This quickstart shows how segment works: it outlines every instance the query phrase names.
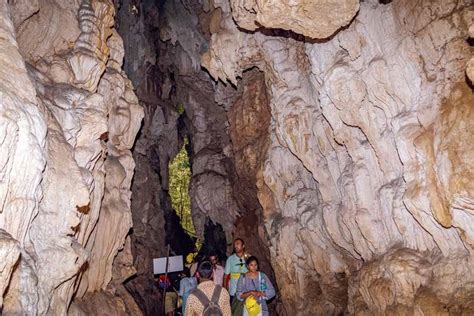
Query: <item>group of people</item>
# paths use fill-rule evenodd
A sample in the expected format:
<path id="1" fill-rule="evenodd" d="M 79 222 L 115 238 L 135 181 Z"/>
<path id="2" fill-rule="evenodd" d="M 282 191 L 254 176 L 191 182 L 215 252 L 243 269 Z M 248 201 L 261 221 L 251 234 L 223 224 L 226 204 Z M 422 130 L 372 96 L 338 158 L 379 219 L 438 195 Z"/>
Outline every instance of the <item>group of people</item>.
<path id="1" fill-rule="evenodd" d="M 233 243 L 234 253 L 226 259 L 225 268 L 219 263 L 219 257 L 213 254 L 185 270 L 184 275 L 180 280 L 177 292 L 182 301 L 181 307 L 183 316 L 211 315 L 240 316 L 263 316 L 268 315 L 267 301 L 275 297 L 275 290 L 267 275 L 260 271 L 258 259 L 254 256 L 248 255 L 245 250 L 245 242 L 238 237 Z M 167 316 L 173 315 L 175 311 L 168 306 L 166 310 Z"/>

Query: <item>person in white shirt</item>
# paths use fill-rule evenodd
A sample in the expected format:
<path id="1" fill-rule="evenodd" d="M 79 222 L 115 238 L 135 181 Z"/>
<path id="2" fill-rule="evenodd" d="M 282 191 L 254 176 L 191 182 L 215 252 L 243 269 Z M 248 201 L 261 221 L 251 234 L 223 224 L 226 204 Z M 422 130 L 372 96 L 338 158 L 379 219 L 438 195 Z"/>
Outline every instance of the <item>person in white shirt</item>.
<path id="1" fill-rule="evenodd" d="M 212 265 L 213 271 L 213 280 L 216 285 L 224 286 L 223 282 L 224 280 L 224 269 L 222 265 L 220 265 L 220 262 L 218 257 L 216 254 L 212 254 L 209 258 Z"/>

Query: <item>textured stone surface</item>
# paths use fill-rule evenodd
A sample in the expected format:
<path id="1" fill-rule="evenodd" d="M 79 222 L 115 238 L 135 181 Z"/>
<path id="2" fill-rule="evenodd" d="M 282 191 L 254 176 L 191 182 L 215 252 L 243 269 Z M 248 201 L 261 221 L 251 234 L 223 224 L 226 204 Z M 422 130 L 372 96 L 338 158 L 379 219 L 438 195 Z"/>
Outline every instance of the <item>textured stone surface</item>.
<path id="1" fill-rule="evenodd" d="M 254 252 L 259 257 L 261 267 L 268 275 L 272 276 L 271 264 L 268 260 L 270 256 L 268 252 L 267 236 L 264 227 L 262 209 L 257 196 L 257 180 L 263 169 L 263 165 L 270 141 L 269 134 L 271 115 L 269 105 L 269 98 L 267 94 L 264 78 L 264 74 L 256 70 L 253 70 L 245 73 L 243 78 L 238 87 L 238 95 L 228 111 L 230 137 L 231 137 L 236 176 L 232 181 L 234 195 L 239 204 L 243 215 L 236 220 L 235 235 L 244 237 L 251 236 L 253 238 L 246 238 L 246 247 Z"/>
<path id="2" fill-rule="evenodd" d="M 330 36 L 342 27 L 346 26 L 356 14 L 359 8 L 359 0 L 300 0 L 296 1 L 284 0 L 231 0 L 232 14 L 237 24 L 241 27 L 248 30 L 254 30 L 260 27 L 290 30 L 296 33 L 301 34 L 316 39 L 326 38 Z"/>
<path id="3" fill-rule="evenodd" d="M 72 57 L 68 59 L 68 61 L 74 74 L 74 84 L 78 87 L 85 89 L 92 92 L 96 90 L 101 75 L 104 71 L 106 66 L 106 62 L 109 56 L 109 48 L 106 42 L 112 32 L 114 8 L 112 2 L 105 0 L 100 1 L 94 0 L 83 0 L 79 9 L 78 19 L 81 32 L 76 41 Z"/>
<path id="4" fill-rule="evenodd" d="M 248 33 L 239 30 L 232 19 L 231 5 L 225 1 L 214 1 L 220 12 L 220 27 L 212 34 L 210 49 L 202 56 L 202 62 L 214 78 L 237 83 L 245 70 L 256 67 L 264 72 L 271 107 L 270 145 L 264 161 L 264 170 L 257 181 L 258 193 L 270 241 L 274 269 L 278 282 L 287 312 L 306 314 L 331 314 L 344 311 L 348 303 L 354 312 L 390 312 L 389 304 L 372 306 L 371 300 L 383 300 L 383 291 L 371 290 L 369 295 L 361 295 L 366 308 L 355 309 L 357 300 L 348 300 L 348 282 L 357 277 L 359 270 L 366 262 L 387 254 L 393 248 L 409 248 L 419 256 L 425 253 L 440 253 L 445 257 L 456 256 L 468 261 L 473 247 L 471 234 L 473 222 L 471 181 L 472 145 L 462 139 L 472 139 L 471 124 L 472 92 L 464 83 L 464 70 L 470 53 L 465 38 L 472 18 L 467 1 L 395 1 L 386 5 L 373 1 L 361 3 L 359 14 L 350 26 L 323 43 L 305 42 L 289 33 L 281 31 Z M 400 300 L 409 310 L 429 308 L 429 295 L 415 305 L 416 291 L 401 281 Z M 422 279 L 424 274 L 418 270 L 423 264 L 413 259 L 413 268 L 407 270 L 405 279 Z M 469 295 L 469 287 L 461 294 L 456 288 L 447 286 L 438 290 L 437 295 Z M 450 278 L 461 280 L 464 274 L 456 270 Z M 363 291 L 363 285 L 353 282 L 352 291 Z M 454 263 L 442 259 L 439 264 L 448 269 Z M 435 267 L 428 263 L 426 270 L 433 274 Z M 374 281 L 384 286 L 384 280 L 374 276 Z M 461 310 L 469 305 L 467 300 L 460 304 Z"/>
<path id="5" fill-rule="evenodd" d="M 208 239 L 219 240 L 219 245 L 205 243 L 205 250 L 220 247 L 217 252 L 226 253 L 226 246 L 235 235 L 257 234 L 258 228 L 250 224 L 249 233 L 243 227 L 257 219 L 255 212 L 259 207 L 254 184 L 237 176 L 234 165 L 231 141 L 228 133 L 227 112 L 234 102 L 236 91 L 221 84 L 215 85 L 210 77 L 199 68 L 200 55 L 207 49 L 209 37 L 208 31 L 217 19 L 212 12 L 204 13 L 198 2 L 172 1 L 165 2 L 158 12 L 152 1 L 129 2 L 121 0 L 119 14 L 119 31 L 123 36 L 127 55 L 125 68 L 137 88 L 137 94 L 145 109 L 144 126 L 134 150 L 134 156 L 137 162 L 137 171 L 133 186 L 132 206 L 134 226 L 133 251 L 139 276 L 126 284 L 145 313 L 152 314 L 159 310 L 160 294 L 151 278 L 150 262 L 151 258 L 165 255 L 165 242 L 171 244 L 172 253 L 187 254 L 189 246 L 184 235 L 180 233 L 167 193 L 168 179 L 168 163 L 177 154 L 185 136 L 189 139 L 188 151 L 191 157 L 192 168 L 191 193 L 194 223 L 199 237 L 206 237 L 205 226 L 214 228 L 218 236 L 208 230 Z M 240 228 L 234 229 L 234 219 L 247 213 L 254 215 Z M 249 241 L 249 250 L 254 253 L 263 245 L 258 237 Z M 243 174 L 253 177 L 258 168 L 247 171 L 242 169 Z M 260 77 L 257 86 L 258 92 L 264 86 Z M 265 269 L 271 274 L 271 266 L 262 258 L 265 263 Z M 235 188 L 240 188 L 239 198 L 235 198 Z M 150 15 L 141 15 L 145 10 Z M 136 4 L 136 10 L 129 10 Z M 210 224 L 211 219 L 217 226 Z M 242 204 L 237 202 L 242 197 Z M 222 226 L 224 234 L 220 235 Z"/>
<path id="6" fill-rule="evenodd" d="M 11 276 L 14 268 L 19 258 L 20 254 L 20 248 L 17 241 L 10 236 L 9 234 L 2 230 L 0 230 L 0 252 L 2 259 L 0 266 L 0 305 L 3 305 L 3 295 L 10 281 Z"/>
<path id="7" fill-rule="evenodd" d="M 36 105 L 35 90 L 27 74 L 25 64 L 19 52 L 15 38 L 13 24 L 10 18 L 8 4 L 3 0 L 0 4 L 2 19 L 0 20 L 1 44 L 0 58 L 1 68 L 0 75 L 2 112 L 0 125 L 2 138 L 1 145 L 1 166 L 0 199 L 2 207 L 0 215 L 0 226 L 8 232 L 11 236 L 22 244 L 32 219 L 37 213 L 37 204 L 42 191 L 39 185 L 45 164 L 44 151 L 46 132 L 46 124 Z"/>
<path id="8" fill-rule="evenodd" d="M 466 73 L 471 82 L 471 84 L 474 83 L 474 57 L 472 57 L 469 61 L 467 65 L 467 68 Z M 474 38 L 474 24 L 471 24 L 469 30 L 469 36 L 472 41 Z"/>
<path id="9" fill-rule="evenodd" d="M 151 259 L 165 254 L 165 242 L 180 234 L 169 202 L 167 165 L 182 145 L 184 137 L 189 137 L 192 166 L 192 208 L 198 236 L 203 236 L 205 224 L 212 220 L 223 228 L 228 243 L 235 235 L 246 238 L 250 252 L 260 257 L 263 269 L 276 279 L 282 304 L 275 304 L 278 314 L 312 315 L 339 314 L 473 314 L 474 196 L 473 95 L 465 77 L 472 79 L 472 47 L 465 39 L 472 37 L 473 13 L 471 0 L 326 1 L 165 1 L 158 5 L 152 0 L 0 1 L 0 252 L 4 253 L 1 267 L 0 284 L 4 314 L 159 314 L 161 297 L 151 274 Z M 121 67 L 125 57 L 125 67 L 137 88 L 138 99 Z M 114 28 L 114 3 L 118 8 L 120 36 Z M 132 155 L 131 150 L 144 114 L 144 126 Z M 137 174 L 130 190 L 136 162 Z"/>
<path id="10" fill-rule="evenodd" d="M 368 312 L 375 314 L 385 313 L 393 315 L 408 314 L 413 315 L 417 314 L 424 315 L 468 315 L 474 311 L 473 298 L 473 275 L 471 271 L 473 264 L 472 257 L 461 255 L 455 255 L 448 257 L 418 252 L 411 249 L 403 249 L 389 250 L 384 256 L 364 265 L 356 277 L 349 284 L 349 312 L 355 315 Z"/>
<path id="11" fill-rule="evenodd" d="M 165 209 L 171 205 L 166 190 L 168 161 L 178 152 L 178 136 L 176 124 L 177 114 L 166 101 L 160 102 L 160 96 L 162 85 L 157 62 L 158 49 L 154 40 L 154 36 L 158 37 L 158 10 L 155 1 L 144 1 L 140 2 L 124 0 L 116 3 L 117 9 L 118 31 L 123 38 L 126 56 L 124 68 L 133 82 L 137 92 L 137 96 L 145 114 L 141 131 L 133 151 L 133 157 L 136 163 L 136 172 L 133 179 L 131 207 L 132 211 L 133 231 L 131 238 L 131 252 L 133 256 L 133 263 L 138 275 L 126 282 L 126 289 L 131 293 L 144 315 L 161 315 L 161 292 L 155 281 L 151 263 L 153 258 L 157 258 L 166 255 Z"/>
<path id="12" fill-rule="evenodd" d="M 73 297 L 80 298 L 92 291 L 107 291 L 106 298 L 115 295 L 121 283 L 135 272 L 131 264 L 130 243 L 126 256 L 117 261 L 121 272 L 112 273 L 114 259 L 123 247 L 131 226 L 130 189 L 134 166 L 130 150 L 144 114 L 134 94 L 131 84 L 121 70 L 123 59 L 123 46 L 120 38 L 113 28 L 114 5 L 109 1 L 50 1 L 0 1 L 0 92 L 2 140 L 0 196 L 2 202 L 0 210 L 0 228 L 11 236 L 12 245 L 16 245 L 16 255 L 13 247 L 8 253 L 8 239 L 2 235 L 2 251 L 6 251 L 2 280 L 9 289 L 4 294 L 3 311 L 8 314 L 66 314 Z M 14 271 L 9 266 L 9 261 L 16 262 Z M 122 300 L 118 294 L 113 300 Z M 108 287 L 111 280 L 114 286 Z"/>
<path id="13" fill-rule="evenodd" d="M 45 150 L 46 124 L 44 119 L 36 105 L 35 89 L 27 74 L 25 63 L 19 52 L 15 36 L 13 23 L 11 19 L 8 5 L 6 1 L 0 1 L 0 125 L 1 136 L 0 150 L 1 154 L 0 158 L 1 172 L 0 190 L 1 210 L 0 215 L 2 263 L 0 286 L 4 313 L 8 311 L 7 304 L 12 301 L 18 301 L 19 297 L 11 297 L 11 293 L 16 291 L 14 284 L 21 284 L 18 274 L 25 270 L 18 262 L 21 249 L 28 241 L 27 236 L 32 220 L 38 213 L 38 205 L 42 191 L 40 184 L 45 163 Z M 32 294 L 31 295 L 31 302 L 37 302 Z M 36 306 L 27 311 L 36 312 Z M 20 261 L 24 262 L 27 257 L 23 255 Z M 25 291 L 25 296 L 32 293 Z M 13 270 L 15 263 L 18 267 Z M 7 293 L 3 292 L 8 289 Z"/>

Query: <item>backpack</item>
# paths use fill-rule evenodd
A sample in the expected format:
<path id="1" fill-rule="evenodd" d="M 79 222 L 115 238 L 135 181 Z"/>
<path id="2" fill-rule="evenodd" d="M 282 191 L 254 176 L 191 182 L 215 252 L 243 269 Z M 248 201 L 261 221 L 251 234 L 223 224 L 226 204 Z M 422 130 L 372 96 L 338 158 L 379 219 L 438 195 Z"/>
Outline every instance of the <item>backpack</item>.
<path id="1" fill-rule="evenodd" d="M 210 301 L 204 292 L 197 288 L 191 293 L 196 296 L 204 307 L 202 315 L 205 316 L 223 316 L 222 310 L 218 304 L 219 298 L 222 291 L 222 287 L 218 285 L 216 285 L 214 289 L 213 294 L 211 299 Z"/>
<path id="2" fill-rule="evenodd" d="M 169 279 L 170 278 L 164 275 L 161 275 L 159 278 L 159 287 L 162 289 L 167 289 L 169 288 L 171 284 Z"/>

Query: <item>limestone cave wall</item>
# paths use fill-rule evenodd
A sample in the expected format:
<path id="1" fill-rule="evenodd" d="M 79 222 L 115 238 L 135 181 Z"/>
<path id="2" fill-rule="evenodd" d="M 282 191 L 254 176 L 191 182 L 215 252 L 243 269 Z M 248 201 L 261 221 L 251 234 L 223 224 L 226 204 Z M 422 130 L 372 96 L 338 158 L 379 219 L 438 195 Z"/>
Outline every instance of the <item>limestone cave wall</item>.
<path id="1" fill-rule="evenodd" d="M 150 263 L 152 258 L 166 255 L 166 244 L 170 244 L 172 253 L 185 255 L 193 249 L 183 247 L 186 236 L 179 232 L 179 227 L 173 219 L 176 215 L 171 207 L 168 194 L 168 164 L 182 146 L 184 137 L 188 138 L 192 172 L 190 195 L 192 200 L 193 219 L 198 237 L 202 239 L 207 236 L 213 240 L 204 240 L 204 252 L 210 247 L 216 250 L 215 239 L 221 248 L 216 249 L 222 255 L 226 254 L 226 243 L 230 243 L 234 235 L 242 235 L 234 229 L 234 222 L 245 208 L 239 206 L 239 198 L 234 196 L 234 187 L 244 188 L 237 178 L 227 121 L 228 103 L 237 98 L 238 92 L 232 87 L 227 87 L 222 83 L 216 83 L 200 66 L 201 55 L 207 50 L 210 37 L 210 15 L 203 14 L 202 5 L 197 2 L 166 1 L 158 4 L 154 1 L 119 1 L 116 5 L 118 14 L 117 29 L 124 39 L 126 58 L 124 68 L 136 87 L 139 101 L 145 109 L 144 124 L 133 151 L 137 166 L 133 187 L 132 206 L 133 220 L 132 249 L 138 276 L 125 284 L 146 314 L 160 313 L 161 294 L 154 282 Z M 252 212 L 259 204 L 253 189 L 253 200 L 247 201 L 247 205 L 253 204 Z M 222 101 L 216 99 L 217 92 L 226 100 Z M 267 263 L 265 269 L 271 273 L 271 266 Z M 258 247 L 258 242 L 249 248 Z"/>
<path id="2" fill-rule="evenodd" d="M 171 245 L 172 253 L 184 254 L 192 250 L 193 240 L 181 230 L 168 195 L 168 164 L 188 137 L 192 171 L 190 196 L 197 238 L 213 235 L 210 229 L 223 232 L 229 252 L 232 238 L 245 237 L 249 252 L 260 257 L 262 268 L 278 286 L 278 299 L 270 305 L 272 313 L 283 315 L 389 314 L 451 315 L 474 314 L 474 123 L 473 68 L 474 6 L 471 0 L 311 0 L 290 1 L 236 0 L 67 0 L 0 0 L 0 254 L 0 303 L 2 314 L 71 314 L 152 315 L 161 313 L 161 296 L 153 278 L 151 259 L 166 254 L 166 243 Z"/>
<path id="3" fill-rule="evenodd" d="M 89 308 L 81 301 L 85 297 L 115 297 L 116 304 L 111 304 L 103 312 L 117 314 L 132 311 L 136 307 L 121 283 L 136 272 L 132 264 L 129 234 L 132 224 L 130 201 L 134 163 L 131 150 L 144 113 L 133 91 L 133 86 L 121 68 L 124 56 L 122 40 L 114 28 L 114 7 L 112 1 L 102 0 L 66 1 L 44 0 L 34 1 L 24 0 L 9 1 L 1 0 L 0 5 L 0 151 L 0 200 L 1 261 L 0 302 L 2 313 L 6 315 L 46 315 L 85 314 Z"/>
<path id="4" fill-rule="evenodd" d="M 473 95 L 464 71 L 473 50 L 467 41 L 473 14 L 472 2 L 466 1 L 355 1 L 301 1 L 297 4 L 289 1 L 225 1 L 213 1 L 217 27 L 213 29 L 209 50 L 202 56 L 202 64 L 214 78 L 237 84 L 246 70 L 256 67 L 264 73 L 271 113 L 268 150 L 259 158 L 264 167 L 256 179 L 259 201 L 263 208 L 263 219 L 270 242 L 271 261 L 286 309 L 290 314 L 313 315 L 348 313 L 401 314 L 472 313 L 473 275 L 472 271 L 473 223 L 472 153 Z M 326 16 L 338 15 L 329 23 L 318 15 L 326 9 L 331 11 Z"/>
<path id="5" fill-rule="evenodd" d="M 277 283 L 281 302 L 275 309 L 280 314 L 317 315 L 330 314 L 469 313 L 472 306 L 472 189 L 470 184 L 472 177 L 472 86 L 469 80 L 472 51 L 468 39 L 473 15 L 470 1 L 298 1 L 217 1 L 162 1 L 148 18 L 145 38 L 155 46 L 159 81 L 156 103 L 167 119 L 149 115 L 165 140 L 168 153 L 146 158 L 160 163 L 161 186 L 166 191 L 166 164 L 176 151 L 183 133 L 190 137 L 193 172 L 191 195 L 194 220 L 199 234 L 203 234 L 206 221 L 210 219 L 224 228 L 228 241 L 234 236 L 246 237 L 251 252 L 262 257 L 262 265 Z M 137 16 L 146 11 L 146 2 L 135 1 Z M 185 109 L 182 116 L 176 113 L 180 105 Z"/>

